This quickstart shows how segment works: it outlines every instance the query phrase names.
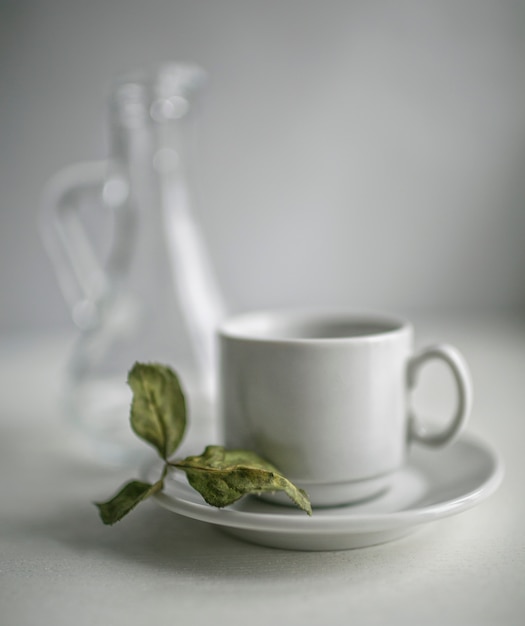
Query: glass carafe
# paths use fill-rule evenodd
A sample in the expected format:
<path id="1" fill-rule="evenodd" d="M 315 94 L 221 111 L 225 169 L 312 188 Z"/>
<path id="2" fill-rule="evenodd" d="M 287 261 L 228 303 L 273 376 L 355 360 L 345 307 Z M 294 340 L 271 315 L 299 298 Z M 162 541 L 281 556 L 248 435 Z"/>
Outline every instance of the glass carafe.
<path id="1" fill-rule="evenodd" d="M 79 333 L 70 361 L 65 384 L 65 405 L 67 416 L 78 425 L 98 456 L 119 462 L 134 458 L 143 444 L 137 441 L 129 428 L 130 391 L 126 383 L 127 373 L 135 361 L 168 363 L 178 372 L 187 395 L 192 425 L 210 417 L 215 385 L 215 328 L 225 309 L 192 208 L 189 184 L 194 106 L 205 77 L 201 68 L 183 64 L 171 64 L 143 73 L 119 77 L 114 84 L 109 100 L 110 156 L 106 161 L 76 164 L 57 174 L 46 187 L 41 221 L 44 240 Z"/>

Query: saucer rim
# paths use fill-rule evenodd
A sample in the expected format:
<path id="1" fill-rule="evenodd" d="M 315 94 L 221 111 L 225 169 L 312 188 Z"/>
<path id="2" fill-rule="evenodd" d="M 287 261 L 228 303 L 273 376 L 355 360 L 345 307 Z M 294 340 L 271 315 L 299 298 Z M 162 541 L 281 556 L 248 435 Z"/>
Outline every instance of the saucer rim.
<path id="1" fill-rule="evenodd" d="M 309 535 L 319 533 L 331 534 L 392 531 L 404 527 L 415 526 L 460 513 L 473 507 L 493 494 L 501 484 L 504 476 L 504 465 L 501 457 L 493 446 L 477 435 L 463 433 L 452 445 L 470 445 L 490 460 L 491 469 L 487 477 L 483 479 L 473 488 L 461 495 L 424 506 L 385 513 L 352 513 L 351 505 L 344 507 L 337 507 L 338 515 L 329 516 L 330 509 L 323 509 L 323 515 L 316 517 L 315 513 L 310 517 L 294 508 L 278 505 L 266 504 L 279 511 L 260 512 L 240 510 L 233 506 L 219 509 L 206 504 L 182 498 L 176 499 L 168 493 L 160 492 L 152 497 L 157 504 L 170 511 L 196 520 L 231 529 L 268 533 L 288 533 Z M 182 482 L 174 481 L 171 485 L 186 487 Z M 341 509 L 348 509 L 348 515 L 341 515 Z M 434 450 L 428 454 L 437 454 Z M 148 474 L 145 468 L 144 477 Z"/>

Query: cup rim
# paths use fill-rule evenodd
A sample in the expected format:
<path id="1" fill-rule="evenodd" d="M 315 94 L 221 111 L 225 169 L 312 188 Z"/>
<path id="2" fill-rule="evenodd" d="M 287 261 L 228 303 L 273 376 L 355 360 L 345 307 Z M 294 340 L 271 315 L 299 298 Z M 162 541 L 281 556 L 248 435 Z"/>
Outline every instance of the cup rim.
<path id="1" fill-rule="evenodd" d="M 391 338 L 411 330 L 411 323 L 399 316 L 382 313 L 342 309 L 265 309 L 244 312 L 225 318 L 218 327 L 218 337 L 225 339 L 259 343 L 279 343 L 320 345 L 318 344 L 357 343 L 375 341 Z M 363 327 L 361 331 L 355 334 L 339 333 L 307 336 L 284 331 L 292 325 L 317 325 L 331 325 L 339 328 L 350 325 Z"/>

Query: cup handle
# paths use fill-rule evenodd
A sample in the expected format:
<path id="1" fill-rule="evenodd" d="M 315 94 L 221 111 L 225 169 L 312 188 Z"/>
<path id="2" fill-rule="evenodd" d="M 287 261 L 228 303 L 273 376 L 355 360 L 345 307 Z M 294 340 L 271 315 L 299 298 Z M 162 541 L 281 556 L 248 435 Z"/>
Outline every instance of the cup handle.
<path id="1" fill-rule="evenodd" d="M 409 419 L 409 440 L 415 441 L 431 447 L 440 447 L 452 441 L 459 433 L 464 426 L 470 414 L 472 403 L 472 387 L 469 369 L 462 355 L 452 346 L 445 344 L 439 344 L 424 348 L 410 359 L 407 372 L 408 389 L 414 388 L 420 368 L 429 360 L 438 359 L 444 361 L 449 367 L 453 375 L 457 390 L 457 408 L 450 422 L 444 430 L 434 433 L 429 432 L 411 411 Z"/>

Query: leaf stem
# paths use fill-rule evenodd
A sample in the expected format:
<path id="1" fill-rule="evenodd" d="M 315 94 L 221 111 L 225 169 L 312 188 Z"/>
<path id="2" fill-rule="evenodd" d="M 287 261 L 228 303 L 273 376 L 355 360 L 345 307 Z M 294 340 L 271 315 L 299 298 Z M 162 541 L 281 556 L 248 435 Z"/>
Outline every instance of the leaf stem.
<path id="1" fill-rule="evenodd" d="M 163 486 L 163 482 L 167 475 L 171 464 L 167 461 L 166 461 L 163 467 L 162 473 L 160 478 L 159 480 L 162 484 Z"/>

